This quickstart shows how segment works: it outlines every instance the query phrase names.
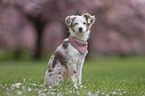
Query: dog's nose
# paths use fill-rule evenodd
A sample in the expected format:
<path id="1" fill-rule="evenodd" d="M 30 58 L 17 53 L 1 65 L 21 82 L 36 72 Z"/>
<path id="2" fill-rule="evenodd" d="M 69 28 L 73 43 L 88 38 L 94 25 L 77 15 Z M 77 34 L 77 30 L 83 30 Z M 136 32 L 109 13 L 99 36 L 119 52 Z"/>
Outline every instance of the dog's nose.
<path id="1" fill-rule="evenodd" d="M 80 26 L 79 31 L 82 31 L 83 28 L 81 27 Z"/>

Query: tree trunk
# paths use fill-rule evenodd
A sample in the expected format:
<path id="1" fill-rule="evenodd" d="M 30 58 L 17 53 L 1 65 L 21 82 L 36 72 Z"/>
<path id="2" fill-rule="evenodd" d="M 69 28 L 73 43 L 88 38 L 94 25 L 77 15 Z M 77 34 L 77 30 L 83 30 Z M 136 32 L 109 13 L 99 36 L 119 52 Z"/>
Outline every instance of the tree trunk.
<path id="1" fill-rule="evenodd" d="M 21 56 L 21 52 L 19 48 L 18 50 L 17 47 L 14 51 L 14 58 L 15 60 L 19 60 Z"/>
<path id="2" fill-rule="evenodd" d="M 41 16 L 40 16 L 36 18 L 33 18 L 32 20 L 33 22 L 36 30 L 37 36 L 36 46 L 35 49 L 36 47 L 34 55 L 34 59 L 41 59 L 42 57 L 42 49 L 43 51 L 42 44 L 42 38 L 43 30 L 46 24 L 44 24 L 46 23 L 41 20 Z"/>

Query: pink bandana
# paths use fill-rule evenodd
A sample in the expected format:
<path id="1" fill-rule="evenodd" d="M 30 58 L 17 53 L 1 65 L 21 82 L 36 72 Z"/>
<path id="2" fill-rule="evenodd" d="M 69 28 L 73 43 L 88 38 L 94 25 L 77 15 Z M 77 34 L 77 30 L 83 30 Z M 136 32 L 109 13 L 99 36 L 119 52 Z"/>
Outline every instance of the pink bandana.
<path id="1" fill-rule="evenodd" d="M 70 36 L 69 37 L 69 42 L 72 46 L 83 54 L 86 55 L 87 52 L 88 42 L 83 42 L 76 39 Z"/>

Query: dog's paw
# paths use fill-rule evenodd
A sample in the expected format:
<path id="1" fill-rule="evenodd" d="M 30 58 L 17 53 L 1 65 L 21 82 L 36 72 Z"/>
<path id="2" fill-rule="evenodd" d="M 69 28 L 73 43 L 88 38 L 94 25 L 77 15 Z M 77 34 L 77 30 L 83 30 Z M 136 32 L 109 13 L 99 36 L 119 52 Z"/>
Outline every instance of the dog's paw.
<path id="1" fill-rule="evenodd" d="M 77 85 L 74 85 L 75 89 L 78 89 Z"/>

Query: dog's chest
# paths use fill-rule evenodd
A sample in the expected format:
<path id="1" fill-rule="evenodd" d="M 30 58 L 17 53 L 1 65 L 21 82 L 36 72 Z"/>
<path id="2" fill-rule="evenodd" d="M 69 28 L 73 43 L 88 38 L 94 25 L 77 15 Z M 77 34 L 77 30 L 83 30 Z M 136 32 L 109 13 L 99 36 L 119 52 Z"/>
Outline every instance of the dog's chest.
<path id="1" fill-rule="evenodd" d="M 81 53 L 70 44 L 68 44 L 68 48 L 65 50 L 66 54 L 66 57 L 68 57 L 68 59 L 73 59 L 77 61 L 78 61 L 80 57 L 81 59 L 84 55 Z"/>

